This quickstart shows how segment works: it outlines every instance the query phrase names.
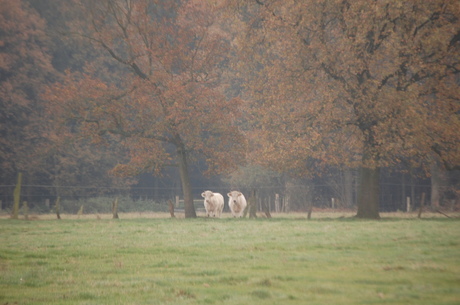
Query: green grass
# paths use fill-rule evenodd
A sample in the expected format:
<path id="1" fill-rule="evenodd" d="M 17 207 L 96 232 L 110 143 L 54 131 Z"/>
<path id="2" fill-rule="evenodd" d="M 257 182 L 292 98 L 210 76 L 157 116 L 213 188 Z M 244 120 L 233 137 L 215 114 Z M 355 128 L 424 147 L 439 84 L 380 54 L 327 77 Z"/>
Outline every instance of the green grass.
<path id="1" fill-rule="evenodd" d="M 385 219 L 378 221 L 365 221 L 346 218 L 308 220 L 280 215 L 273 219 L 173 219 L 163 218 L 110 220 L 82 219 L 27 221 L 0 219 L 0 304 L 425 304 L 460 304 L 460 221 L 453 219 Z"/>

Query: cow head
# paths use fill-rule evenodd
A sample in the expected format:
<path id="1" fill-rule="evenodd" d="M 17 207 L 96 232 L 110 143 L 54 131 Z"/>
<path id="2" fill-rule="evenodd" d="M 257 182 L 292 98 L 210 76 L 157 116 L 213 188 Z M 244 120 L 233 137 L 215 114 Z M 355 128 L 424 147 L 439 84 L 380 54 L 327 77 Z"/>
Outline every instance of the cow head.
<path id="1" fill-rule="evenodd" d="M 213 192 L 208 190 L 208 191 L 203 192 L 201 195 L 204 199 L 205 197 L 205 201 L 209 203 L 210 203 L 210 198 L 214 196 Z"/>
<path id="2" fill-rule="evenodd" d="M 237 203 L 237 201 L 238 197 L 242 195 L 242 193 L 237 191 L 232 191 L 227 194 L 231 201 L 234 201 L 232 202 Z"/>

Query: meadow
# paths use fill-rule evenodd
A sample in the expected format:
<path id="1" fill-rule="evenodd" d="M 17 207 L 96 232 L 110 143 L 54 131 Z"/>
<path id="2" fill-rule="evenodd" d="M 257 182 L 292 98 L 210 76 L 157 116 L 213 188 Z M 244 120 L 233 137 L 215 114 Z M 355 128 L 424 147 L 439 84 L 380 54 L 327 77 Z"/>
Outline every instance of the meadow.
<path id="1" fill-rule="evenodd" d="M 460 220 L 437 217 L 428 217 L 423 219 L 386 217 L 378 221 L 357 220 L 347 217 L 336 218 L 322 217 L 309 220 L 302 214 L 276 215 L 271 219 L 233 219 L 226 215 L 221 219 L 209 219 L 200 217 L 196 219 L 168 218 L 166 214 L 155 217 L 131 217 L 121 214 L 121 219 L 113 220 L 107 215 L 76 218 L 63 216 L 62 221 L 50 218 L 31 221 L 0 218 L 0 304 L 431 304 L 460 304 Z"/>

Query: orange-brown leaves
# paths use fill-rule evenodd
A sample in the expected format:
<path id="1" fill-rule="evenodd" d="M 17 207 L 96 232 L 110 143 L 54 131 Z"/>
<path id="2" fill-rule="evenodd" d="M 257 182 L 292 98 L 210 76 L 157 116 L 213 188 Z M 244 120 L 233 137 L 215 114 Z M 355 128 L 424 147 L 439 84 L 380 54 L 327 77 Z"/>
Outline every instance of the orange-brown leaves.
<path id="1" fill-rule="evenodd" d="M 95 141 L 108 140 L 114 135 L 129 152 L 130 163 L 116 167 L 116 173 L 126 175 L 147 171 L 158 171 L 164 166 L 173 163 L 176 150 L 185 149 L 191 158 L 195 154 L 204 154 L 209 161 L 210 169 L 217 170 L 224 168 L 221 164 L 234 165 L 243 154 L 245 146 L 242 137 L 234 123 L 234 118 L 239 116 L 239 100 L 226 97 L 221 81 L 222 74 L 225 68 L 229 42 L 214 22 L 216 15 L 214 6 L 207 2 L 197 1 L 161 1 L 154 5 L 148 0 L 132 1 L 102 1 L 88 3 L 79 0 L 89 19 L 74 30 L 90 38 L 93 45 L 106 53 L 114 67 L 104 68 L 107 74 L 103 75 L 96 69 L 102 62 L 94 62 L 83 74 L 76 76 L 69 73 L 63 83 L 48 90 L 47 96 L 62 110 L 62 116 L 69 124 L 69 119 L 76 120 L 79 134 L 91 138 Z M 70 124 L 75 128 L 74 122 Z"/>
<path id="2" fill-rule="evenodd" d="M 247 6 L 244 11 L 251 14 L 244 34 L 247 40 L 243 47 L 248 82 L 247 91 L 254 102 L 250 106 L 252 117 L 257 121 L 255 158 L 278 168 L 308 170 L 310 160 L 336 165 L 356 166 L 363 156 L 363 165 L 371 167 L 395 165 L 403 159 L 426 161 L 434 145 L 442 148 L 443 155 L 455 164 L 460 161 L 447 152 L 459 150 L 460 137 L 451 133 L 458 123 L 458 111 L 458 84 L 453 81 L 459 66 L 460 44 L 454 39 L 459 27 L 459 6 L 452 1 L 432 1 L 423 4 L 397 1 L 261 1 Z"/>
<path id="3" fill-rule="evenodd" d="M 2 169 L 0 176 L 3 182 L 8 183 L 14 180 L 18 171 L 24 171 L 26 177 L 26 171 L 30 173 L 25 179 L 29 179 L 34 172 L 39 171 L 37 164 L 39 158 L 36 154 L 38 144 L 44 142 L 40 129 L 42 122 L 42 106 L 39 94 L 43 83 L 52 77 L 51 57 L 47 52 L 46 46 L 49 40 L 45 32 L 45 23 L 34 10 L 29 7 L 25 1 L 10 1 L 0 0 L 0 122 L 0 165 Z"/>

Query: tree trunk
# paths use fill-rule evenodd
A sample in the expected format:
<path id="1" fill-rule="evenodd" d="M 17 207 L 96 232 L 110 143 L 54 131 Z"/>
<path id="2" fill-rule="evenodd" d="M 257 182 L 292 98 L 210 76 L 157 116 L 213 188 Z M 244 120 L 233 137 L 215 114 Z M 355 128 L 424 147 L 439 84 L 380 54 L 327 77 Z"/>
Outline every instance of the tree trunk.
<path id="1" fill-rule="evenodd" d="M 380 178 L 380 168 L 370 168 L 362 167 L 360 173 L 360 183 L 358 193 L 358 209 L 356 217 L 360 218 L 373 219 L 380 219 L 379 212 Z"/>
<path id="2" fill-rule="evenodd" d="M 348 168 L 344 170 L 343 174 L 344 194 L 344 206 L 348 208 L 349 208 L 354 205 L 353 198 L 353 174 L 352 169 Z"/>
<path id="3" fill-rule="evenodd" d="M 380 168 L 378 164 L 379 159 L 378 146 L 375 140 L 375 136 L 372 128 L 364 125 L 362 129 L 363 133 L 365 136 L 363 151 L 362 164 L 359 175 L 359 187 L 357 197 L 357 201 L 358 209 L 356 217 L 368 219 L 380 219 L 379 210 L 380 188 Z"/>
<path id="4" fill-rule="evenodd" d="M 184 198 L 185 218 L 196 218 L 196 214 L 193 202 L 193 197 L 192 193 L 191 188 L 190 178 L 188 170 L 187 154 L 183 145 L 180 145 L 177 150 L 179 162 L 179 170 L 182 188 Z"/>
<path id="5" fill-rule="evenodd" d="M 249 218 L 257 218 L 257 213 L 256 215 L 257 209 L 257 200 L 256 191 L 254 188 L 251 192 L 251 196 L 249 197 L 248 202 Z"/>

